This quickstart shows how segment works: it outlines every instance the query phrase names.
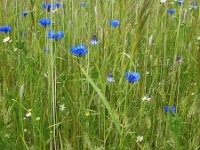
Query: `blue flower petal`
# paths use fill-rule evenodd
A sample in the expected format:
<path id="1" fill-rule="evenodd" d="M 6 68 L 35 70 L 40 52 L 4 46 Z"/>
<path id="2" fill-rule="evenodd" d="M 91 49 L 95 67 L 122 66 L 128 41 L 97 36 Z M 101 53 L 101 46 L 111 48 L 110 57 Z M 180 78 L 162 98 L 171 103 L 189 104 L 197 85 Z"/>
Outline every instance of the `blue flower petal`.
<path id="1" fill-rule="evenodd" d="M 176 13 L 175 12 L 175 10 L 173 9 L 169 9 L 168 8 L 167 13 L 172 14 Z"/>
<path id="2" fill-rule="evenodd" d="M 110 20 L 110 25 L 114 27 L 116 27 L 120 25 L 120 21 L 118 20 Z"/>
<path id="3" fill-rule="evenodd" d="M 12 27 L 8 25 L 6 26 L 0 26 L 0 32 L 2 32 L 6 33 L 11 31 L 12 29 Z"/>
<path id="4" fill-rule="evenodd" d="M 87 3 L 85 2 L 81 2 L 80 5 L 81 7 L 85 7 Z"/>
<path id="5" fill-rule="evenodd" d="M 52 31 L 48 31 L 48 38 L 50 39 L 54 39 L 54 32 Z"/>
<path id="6" fill-rule="evenodd" d="M 126 79 L 130 82 L 137 82 L 140 78 L 140 74 L 139 73 L 130 71 L 131 72 L 126 72 L 125 77 L 126 75 Z"/>
<path id="7" fill-rule="evenodd" d="M 165 113 L 166 112 L 169 112 L 169 106 L 167 104 L 164 108 Z"/>
<path id="8" fill-rule="evenodd" d="M 55 8 L 58 8 L 62 6 L 64 4 L 61 2 L 56 2 L 54 5 Z"/>
<path id="9" fill-rule="evenodd" d="M 54 38 L 57 40 L 58 39 L 62 38 L 64 36 L 64 32 L 60 31 L 57 33 L 56 33 Z"/>
<path id="10" fill-rule="evenodd" d="M 42 2 L 42 6 L 45 10 L 46 8 L 46 3 Z"/>
<path id="11" fill-rule="evenodd" d="M 77 49 L 85 49 L 87 47 L 84 45 L 79 45 L 78 44 Z"/>
<path id="12" fill-rule="evenodd" d="M 176 107 L 173 105 L 172 104 L 171 112 L 174 113 L 176 112 Z"/>
<path id="13" fill-rule="evenodd" d="M 74 46 L 70 48 L 70 50 L 74 55 L 78 55 L 79 56 L 84 55 L 88 53 L 88 50 L 85 45 L 77 45 L 79 46 Z"/>
<path id="14" fill-rule="evenodd" d="M 184 2 L 185 1 L 178 1 L 178 5 L 182 5 Z"/>
<path id="15" fill-rule="evenodd" d="M 48 38 L 51 39 L 57 40 L 63 37 L 64 37 L 64 32 L 62 31 L 60 31 L 56 33 L 53 32 L 55 31 L 48 31 Z"/>
<path id="16" fill-rule="evenodd" d="M 27 11 L 23 11 L 22 15 L 25 17 L 29 14 L 28 13 Z"/>
<path id="17" fill-rule="evenodd" d="M 43 19 L 40 19 L 39 23 L 45 27 L 50 25 L 51 24 L 51 20 L 46 18 L 41 18 Z"/>

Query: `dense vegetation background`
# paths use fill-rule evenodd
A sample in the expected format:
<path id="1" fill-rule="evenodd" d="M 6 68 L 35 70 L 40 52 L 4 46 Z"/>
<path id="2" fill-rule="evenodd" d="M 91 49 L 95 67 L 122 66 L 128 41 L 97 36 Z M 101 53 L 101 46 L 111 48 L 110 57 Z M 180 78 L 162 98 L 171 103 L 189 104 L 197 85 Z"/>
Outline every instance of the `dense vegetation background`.
<path id="1" fill-rule="evenodd" d="M 49 11 L 43 8 L 41 0 L 0 0 L 0 26 L 10 25 L 13 29 L 8 33 L 0 33 L 0 150 L 46 149 L 109 150 L 134 150 L 138 149 L 149 150 L 153 149 L 158 150 L 200 150 L 200 144 L 200 25 L 200 9 L 194 5 L 200 3 L 199 1 L 185 1 L 181 5 L 176 1 L 171 0 L 161 3 L 157 0 L 152 1 L 134 0 L 87 0 L 85 4 L 79 0 L 65 0 L 60 8 L 53 8 Z M 70 48 L 84 43 L 88 49 L 87 55 L 78 56 L 71 53 Z M 141 78 L 136 82 L 132 83 L 127 80 L 125 74 L 128 70 L 140 73 Z M 56 41 L 48 38 L 48 30 L 64 31 L 64 37 Z M 51 26 L 43 27 L 39 22 L 41 18 L 51 18 Z M 120 26 L 114 27 L 109 22 L 113 19 L 120 20 Z M 95 34 L 98 40 L 98 45 L 91 45 L 91 39 Z M 53 4 L 53 0 L 43 2 Z M 25 17 L 23 11 L 28 11 Z M 176 10 L 172 14 L 169 10 Z M 175 111 L 170 110 L 175 106 Z M 110 76 L 114 80 L 108 80 Z"/>

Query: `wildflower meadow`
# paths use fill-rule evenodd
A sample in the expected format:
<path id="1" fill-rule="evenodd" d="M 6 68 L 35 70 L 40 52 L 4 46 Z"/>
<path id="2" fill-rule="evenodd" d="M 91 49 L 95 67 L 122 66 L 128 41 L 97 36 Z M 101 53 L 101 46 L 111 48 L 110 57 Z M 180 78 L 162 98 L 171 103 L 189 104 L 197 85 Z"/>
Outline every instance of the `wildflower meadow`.
<path id="1" fill-rule="evenodd" d="M 0 0 L 0 150 L 200 150 L 200 11 L 199 6 L 200 0 L 84 0 Z"/>

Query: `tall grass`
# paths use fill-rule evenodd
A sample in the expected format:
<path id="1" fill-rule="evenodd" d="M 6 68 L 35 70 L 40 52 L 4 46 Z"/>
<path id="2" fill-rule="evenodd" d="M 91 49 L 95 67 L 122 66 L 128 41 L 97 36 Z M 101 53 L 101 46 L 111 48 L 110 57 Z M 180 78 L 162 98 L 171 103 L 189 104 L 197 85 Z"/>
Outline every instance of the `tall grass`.
<path id="1" fill-rule="evenodd" d="M 178 150 L 196 150 L 200 149 L 200 47 L 200 28 L 200 9 L 190 9 L 191 1 L 186 1 L 180 6 L 176 2 L 168 1 L 161 5 L 159 1 L 115 0 L 88 0 L 85 7 L 80 6 L 81 0 L 73 0 L 63 1 L 63 6 L 53 13 L 42 8 L 41 1 L 0 0 L 0 25 L 12 25 L 12 32 L 8 34 L 1 33 L 0 41 L 10 35 L 12 43 L 0 43 L 0 149 L 34 149 L 69 150 L 73 149 L 106 150 L 133 150 L 137 149 L 148 150 L 152 149 L 161 150 L 173 149 Z M 70 47 L 81 44 L 86 44 L 89 50 L 88 55 L 77 57 L 70 52 Z M 141 74 L 141 78 L 138 82 L 130 83 L 125 78 L 125 71 L 136 71 Z M 57 41 L 49 40 L 47 36 L 48 30 L 64 31 L 65 37 Z M 44 28 L 37 22 L 42 18 L 49 18 L 53 21 L 50 27 Z M 174 104 L 177 109 L 176 113 L 165 112 L 164 107 L 168 104 L 170 108 Z M 108 23 L 112 19 L 119 19 L 121 23 L 120 27 L 113 27 Z M 94 46 L 89 44 L 93 35 L 97 35 L 100 44 Z M 107 77 L 109 70 L 114 74 L 115 83 L 108 83 Z M 167 9 L 176 9 L 175 14 L 167 14 Z M 142 101 L 143 96 L 151 97 L 150 101 Z M 28 16 L 21 15 L 24 10 L 28 10 Z M 178 55 L 184 59 L 180 62 L 176 61 Z M 48 0 L 43 2 L 55 3 L 55 0 Z M 140 136 L 144 136 L 142 141 L 136 140 Z M 19 35 L 26 32 L 25 37 Z M 47 51 L 43 52 L 45 47 Z M 61 109 L 63 104 L 65 108 Z"/>

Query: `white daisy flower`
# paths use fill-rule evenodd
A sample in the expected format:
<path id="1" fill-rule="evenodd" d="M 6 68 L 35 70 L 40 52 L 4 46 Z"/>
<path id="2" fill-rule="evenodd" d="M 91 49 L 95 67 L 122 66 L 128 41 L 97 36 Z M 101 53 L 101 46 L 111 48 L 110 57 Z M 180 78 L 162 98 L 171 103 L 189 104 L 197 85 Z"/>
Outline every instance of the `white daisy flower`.
<path id="1" fill-rule="evenodd" d="M 8 43 L 12 42 L 12 41 L 9 36 L 3 39 L 3 43 L 5 43 L 10 42 Z"/>

